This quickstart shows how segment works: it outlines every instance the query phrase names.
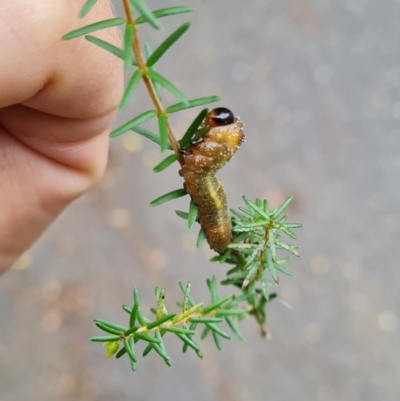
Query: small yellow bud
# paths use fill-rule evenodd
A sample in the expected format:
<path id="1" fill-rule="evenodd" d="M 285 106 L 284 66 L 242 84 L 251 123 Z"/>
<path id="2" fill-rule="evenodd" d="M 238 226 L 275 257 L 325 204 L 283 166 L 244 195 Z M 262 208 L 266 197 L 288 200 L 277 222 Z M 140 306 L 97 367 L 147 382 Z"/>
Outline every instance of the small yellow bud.
<path id="1" fill-rule="evenodd" d="M 109 359 L 111 357 L 118 351 L 120 342 L 118 339 L 118 341 L 110 342 L 106 342 L 102 344 L 106 347 L 106 355 Z"/>

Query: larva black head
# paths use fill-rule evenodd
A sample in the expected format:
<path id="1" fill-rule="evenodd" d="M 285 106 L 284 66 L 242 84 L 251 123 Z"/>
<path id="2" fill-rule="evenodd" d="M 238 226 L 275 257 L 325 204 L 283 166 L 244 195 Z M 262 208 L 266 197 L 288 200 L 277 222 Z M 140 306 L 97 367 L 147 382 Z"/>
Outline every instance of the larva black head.
<path id="1" fill-rule="evenodd" d="M 208 120 L 207 124 L 213 127 L 219 126 L 223 126 L 231 124 L 234 122 L 234 116 L 232 112 L 228 109 L 223 107 L 219 107 L 221 108 L 216 108 L 210 111 L 208 115 L 207 116 L 207 120 Z"/>

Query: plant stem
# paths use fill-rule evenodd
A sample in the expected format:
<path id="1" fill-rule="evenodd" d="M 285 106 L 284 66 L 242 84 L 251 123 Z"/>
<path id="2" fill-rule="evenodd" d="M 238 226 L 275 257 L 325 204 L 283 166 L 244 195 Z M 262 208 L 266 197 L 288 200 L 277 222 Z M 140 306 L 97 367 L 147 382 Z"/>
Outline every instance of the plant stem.
<path id="1" fill-rule="evenodd" d="M 140 327 L 133 333 L 127 336 L 121 335 L 121 338 L 128 338 L 135 335 L 135 333 L 147 333 L 161 329 L 164 327 L 174 327 L 178 325 L 184 324 L 188 322 L 190 318 L 203 317 L 212 317 L 217 315 L 218 310 L 214 310 L 208 313 L 204 314 L 200 311 L 197 311 L 203 306 L 202 302 L 192 307 L 188 310 L 178 315 L 174 318 L 158 326 L 149 329 L 145 326 Z"/>
<path id="2" fill-rule="evenodd" d="M 178 160 L 181 165 L 183 165 L 183 158 L 180 150 L 180 146 L 173 131 L 171 124 L 169 120 L 168 114 L 161 103 L 158 97 L 152 81 L 147 74 L 148 69 L 142 52 L 138 34 L 138 29 L 132 16 L 132 12 L 129 0 L 123 0 L 123 4 L 126 17 L 127 23 L 132 25 L 134 29 L 133 50 L 138 68 L 143 73 L 142 77 L 150 97 L 156 109 L 158 116 L 165 115 L 167 120 L 168 132 L 168 138 L 174 153 L 178 156 Z"/>
<path id="3" fill-rule="evenodd" d="M 132 13 L 130 5 L 129 0 L 123 0 L 123 5 L 125 14 L 127 21 L 128 24 L 130 24 L 134 25 L 134 21 L 132 18 Z"/>

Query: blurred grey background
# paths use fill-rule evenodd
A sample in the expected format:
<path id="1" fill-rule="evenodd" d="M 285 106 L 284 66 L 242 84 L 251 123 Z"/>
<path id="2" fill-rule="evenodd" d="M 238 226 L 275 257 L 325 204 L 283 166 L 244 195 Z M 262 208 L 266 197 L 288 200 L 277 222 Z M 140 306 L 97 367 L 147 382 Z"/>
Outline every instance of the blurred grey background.
<path id="1" fill-rule="evenodd" d="M 148 0 L 151 8 L 185 4 L 195 6 L 196 13 L 164 19 L 162 32 L 143 26 L 140 37 L 154 48 L 184 20 L 193 20 L 193 26 L 159 63 L 159 70 L 191 98 L 219 93 L 224 99 L 218 104 L 232 109 L 246 124 L 247 141 L 232 162 L 221 171 L 231 206 L 241 205 L 241 195 L 267 197 L 274 207 L 291 194 L 295 198 L 289 210 L 290 220 L 305 223 L 299 234 L 301 258 L 290 262 L 295 278 L 282 277 L 278 289 L 282 302 L 274 301 L 267 312 L 271 340 L 262 340 L 252 319 L 241 324 L 247 342 L 224 341 L 222 353 L 217 352 L 211 338 L 201 343 L 205 356 L 201 361 L 192 353 L 181 355 L 181 344 L 172 337 L 165 341 L 174 365 L 169 369 L 156 354 L 140 360 L 138 372 L 132 375 L 127 360 L 105 359 L 103 346 L 87 342 L 89 336 L 100 334 L 91 321 L 95 316 L 124 323 L 127 317 L 119 306 L 131 303 L 132 287 L 139 287 L 145 307 L 152 306 L 154 285 L 166 288 L 169 309 L 180 297 L 177 280 L 192 281 L 194 298 L 202 301 L 207 295 L 204 279 L 215 274 L 222 279 L 225 268 L 208 262 L 210 251 L 194 249 L 196 233 L 188 230 L 184 221 L 175 216 L 174 209 L 187 209 L 187 198 L 150 209 L 150 200 L 181 185 L 177 165 L 158 175 L 150 170 L 161 158 L 157 146 L 129 133 L 111 142 L 109 167 L 102 181 L 88 194 L 73 204 L 30 251 L 0 281 L 0 401 L 41 400 L 122 401 L 201 400 L 392 401 L 400 399 L 400 295 L 399 243 L 400 161 L 400 0 L 256 0 L 242 1 Z M 117 125 L 151 106 L 143 89 L 130 105 L 129 111 L 118 117 Z M 172 123 L 181 135 L 200 108 L 173 115 Z M 165 104 L 175 101 L 165 94 Z"/>

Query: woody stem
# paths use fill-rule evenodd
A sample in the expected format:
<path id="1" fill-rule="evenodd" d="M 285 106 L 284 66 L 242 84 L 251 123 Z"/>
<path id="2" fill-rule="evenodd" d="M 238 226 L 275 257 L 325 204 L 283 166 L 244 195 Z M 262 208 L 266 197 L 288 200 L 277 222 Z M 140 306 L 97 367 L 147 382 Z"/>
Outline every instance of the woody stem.
<path id="1" fill-rule="evenodd" d="M 166 116 L 168 132 L 168 139 L 174 152 L 178 157 L 179 164 L 183 165 L 183 158 L 178 140 L 177 140 L 170 122 L 168 114 L 164 108 L 158 96 L 153 83 L 147 74 L 148 68 L 142 52 L 138 34 L 138 29 L 132 16 L 131 6 L 129 0 L 123 0 L 123 4 L 127 23 L 132 25 L 134 29 L 133 46 L 133 50 L 138 68 L 142 73 L 142 77 L 150 97 L 155 107 L 158 116 L 162 115 Z"/>

